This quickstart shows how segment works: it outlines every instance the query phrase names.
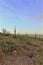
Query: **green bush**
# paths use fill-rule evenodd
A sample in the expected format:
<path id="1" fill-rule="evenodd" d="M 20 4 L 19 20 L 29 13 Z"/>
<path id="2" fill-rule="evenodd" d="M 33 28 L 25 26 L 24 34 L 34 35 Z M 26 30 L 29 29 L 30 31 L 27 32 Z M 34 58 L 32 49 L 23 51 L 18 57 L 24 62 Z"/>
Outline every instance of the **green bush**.
<path id="1" fill-rule="evenodd" d="M 15 43 L 11 41 L 3 41 L 1 44 L 2 48 L 4 52 L 12 52 L 14 49 Z"/>

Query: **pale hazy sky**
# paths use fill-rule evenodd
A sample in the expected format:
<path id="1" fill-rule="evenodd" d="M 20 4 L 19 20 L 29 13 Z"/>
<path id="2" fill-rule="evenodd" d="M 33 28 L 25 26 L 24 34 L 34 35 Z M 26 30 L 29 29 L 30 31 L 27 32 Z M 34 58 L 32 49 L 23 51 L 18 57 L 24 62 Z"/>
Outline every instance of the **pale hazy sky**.
<path id="1" fill-rule="evenodd" d="M 13 30 L 15 25 L 16 25 L 17 31 L 24 33 L 36 33 L 34 32 L 43 34 L 43 0 L 0 0 L 0 31 L 3 27 L 4 28 L 8 29 Z"/>

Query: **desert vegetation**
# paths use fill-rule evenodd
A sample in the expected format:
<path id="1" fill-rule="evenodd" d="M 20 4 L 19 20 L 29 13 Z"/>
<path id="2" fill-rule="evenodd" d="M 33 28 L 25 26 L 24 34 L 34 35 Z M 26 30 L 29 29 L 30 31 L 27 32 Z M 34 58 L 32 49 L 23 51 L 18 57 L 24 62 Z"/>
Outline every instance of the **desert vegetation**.
<path id="1" fill-rule="evenodd" d="M 30 37 L 27 35 L 16 35 L 16 33 L 14 38 L 14 35 L 10 34 L 4 35 L 6 34 L 0 33 L 0 65 L 43 65 L 43 38 Z M 3 32 L 5 33 L 7 31 L 4 30 Z"/>

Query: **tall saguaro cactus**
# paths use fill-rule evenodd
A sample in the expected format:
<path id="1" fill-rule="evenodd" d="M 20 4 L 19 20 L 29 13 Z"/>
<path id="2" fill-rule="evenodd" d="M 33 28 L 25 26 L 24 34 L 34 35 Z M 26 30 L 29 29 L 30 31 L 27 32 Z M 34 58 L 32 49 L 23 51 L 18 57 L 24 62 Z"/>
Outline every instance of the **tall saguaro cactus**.
<path id="1" fill-rule="evenodd" d="M 35 32 L 35 40 L 37 38 L 37 34 Z"/>
<path id="2" fill-rule="evenodd" d="M 16 39 L 16 27 L 15 25 L 14 32 L 14 36 Z"/>
<path id="3" fill-rule="evenodd" d="M 6 34 L 7 30 L 6 32 L 6 29 L 3 28 L 2 31 L 3 34 Z"/>

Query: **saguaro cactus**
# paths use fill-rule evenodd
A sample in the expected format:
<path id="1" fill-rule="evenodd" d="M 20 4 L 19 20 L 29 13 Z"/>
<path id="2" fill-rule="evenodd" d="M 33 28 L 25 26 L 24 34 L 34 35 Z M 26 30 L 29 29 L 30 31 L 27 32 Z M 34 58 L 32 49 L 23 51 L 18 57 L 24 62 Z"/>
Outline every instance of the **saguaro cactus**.
<path id="1" fill-rule="evenodd" d="M 37 34 L 35 32 L 35 40 L 37 38 Z"/>
<path id="2" fill-rule="evenodd" d="M 6 34 L 6 29 L 2 29 L 2 33 L 5 34 Z"/>
<path id="3" fill-rule="evenodd" d="M 16 27 L 15 25 L 14 32 L 14 36 L 16 39 Z"/>

